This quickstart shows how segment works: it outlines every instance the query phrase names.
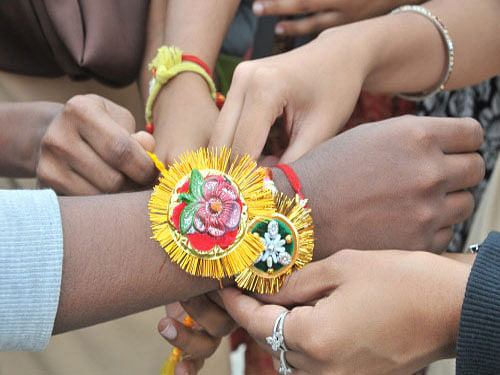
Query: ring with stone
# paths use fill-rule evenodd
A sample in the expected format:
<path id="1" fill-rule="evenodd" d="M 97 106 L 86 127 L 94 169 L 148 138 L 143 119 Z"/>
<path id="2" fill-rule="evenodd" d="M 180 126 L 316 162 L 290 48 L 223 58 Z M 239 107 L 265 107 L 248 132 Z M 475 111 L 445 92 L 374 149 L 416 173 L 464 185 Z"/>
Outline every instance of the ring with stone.
<path id="1" fill-rule="evenodd" d="M 284 343 L 283 330 L 283 325 L 284 319 L 289 312 L 288 310 L 281 313 L 276 319 L 274 325 L 273 332 L 272 336 L 266 337 L 266 341 L 271 347 L 274 352 L 279 351 L 277 350 L 282 350 L 287 351 L 286 347 Z"/>

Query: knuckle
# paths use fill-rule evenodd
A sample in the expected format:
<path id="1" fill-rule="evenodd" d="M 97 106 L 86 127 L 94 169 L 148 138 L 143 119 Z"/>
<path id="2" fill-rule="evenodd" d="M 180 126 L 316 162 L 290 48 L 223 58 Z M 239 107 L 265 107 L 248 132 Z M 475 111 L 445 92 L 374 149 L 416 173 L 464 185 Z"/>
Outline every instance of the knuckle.
<path id="1" fill-rule="evenodd" d="M 59 155 L 63 155 L 67 153 L 67 146 L 66 142 L 62 141 L 60 137 L 54 132 L 49 129 L 42 139 L 40 144 L 41 154 L 50 153 Z"/>
<path id="2" fill-rule="evenodd" d="M 415 126 L 410 133 L 410 134 L 414 142 L 417 147 L 424 148 L 426 149 L 433 145 L 435 141 L 435 138 L 431 131 L 429 131 L 429 128 L 422 126 Z"/>
<path id="3" fill-rule="evenodd" d="M 115 139 L 111 141 L 108 148 L 111 156 L 111 159 L 115 165 L 119 166 L 119 167 L 124 165 L 130 161 L 132 157 L 133 149 L 131 142 L 127 136 L 120 136 Z"/>
<path id="4" fill-rule="evenodd" d="M 421 232 L 427 233 L 434 223 L 437 217 L 437 213 L 434 207 L 429 204 L 424 204 L 416 211 L 415 216 L 416 226 L 420 234 Z"/>
<path id="5" fill-rule="evenodd" d="M 105 192 L 110 193 L 118 192 L 121 188 L 123 185 L 125 180 L 123 175 L 119 173 L 114 173 L 106 177 L 104 186 L 105 190 Z"/>
<path id="6" fill-rule="evenodd" d="M 254 69 L 254 63 L 249 61 L 244 61 L 237 65 L 233 75 L 233 85 L 237 85 L 241 84 L 246 81 L 248 77 L 252 74 L 252 72 Z"/>
<path id="7" fill-rule="evenodd" d="M 476 185 L 484 178 L 486 171 L 486 167 L 484 159 L 482 158 L 480 154 L 476 153 L 475 153 L 473 154 L 472 154 L 471 173 L 473 176 L 473 184 Z"/>
<path id="8" fill-rule="evenodd" d="M 91 95 L 76 95 L 68 100 L 64 106 L 63 111 L 63 115 L 69 117 L 81 117 L 86 113 L 88 108 L 91 104 L 93 100 Z"/>
<path id="9" fill-rule="evenodd" d="M 463 204 L 459 208 L 459 216 L 461 220 L 465 220 L 467 218 L 473 213 L 475 205 L 475 201 L 474 197 L 471 192 L 466 191 L 464 196 L 464 200 Z"/>
<path id="10" fill-rule="evenodd" d="M 468 135 L 476 146 L 478 147 L 482 144 L 484 137 L 484 133 L 483 129 L 481 125 L 478 121 L 473 118 L 469 117 L 463 119 L 464 123 L 468 130 Z"/>
<path id="11" fill-rule="evenodd" d="M 445 185 L 447 180 L 447 176 L 438 163 L 433 163 L 429 165 L 426 165 L 424 170 L 421 176 L 421 189 L 424 194 L 428 194 L 432 193 L 437 190 L 441 190 Z"/>

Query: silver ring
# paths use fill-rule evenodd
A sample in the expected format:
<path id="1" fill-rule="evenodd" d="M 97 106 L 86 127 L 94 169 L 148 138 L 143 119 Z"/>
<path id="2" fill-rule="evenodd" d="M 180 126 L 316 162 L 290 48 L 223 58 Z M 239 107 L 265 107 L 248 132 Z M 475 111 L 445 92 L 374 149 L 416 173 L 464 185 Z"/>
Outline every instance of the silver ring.
<path id="1" fill-rule="evenodd" d="M 266 341 L 271 347 L 274 352 L 281 350 L 287 350 L 284 344 L 283 329 L 283 322 L 285 317 L 289 311 L 284 311 L 276 318 L 273 330 L 273 335 L 266 337 Z"/>
<path id="2" fill-rule="evenodd" d="M 280 355 L 280 367 L 278 372 L 283 375 L 287 375 L 292 373 L 292 369 L 288 364 L 285 357 L 286 352 L 285 350 L 281 350 Z"/>
<path id="3" fill-rule="evenodd" d="M 277 318 L 274 325 L 273 331 L 273 335 L 266 337 L 266 341 L 271 347 L 274 352 L 280 351 L 280 363 L 279 374 L 286 375 L 291 374 L 292 368 L 288 364 L 285 357 L 285 353 L 289 350 L 288 349 L 285 344 L 283 331 L 284 327 L 284 323 L 286 316 L 289 312 L 288 310 L 281 313 Z"/>

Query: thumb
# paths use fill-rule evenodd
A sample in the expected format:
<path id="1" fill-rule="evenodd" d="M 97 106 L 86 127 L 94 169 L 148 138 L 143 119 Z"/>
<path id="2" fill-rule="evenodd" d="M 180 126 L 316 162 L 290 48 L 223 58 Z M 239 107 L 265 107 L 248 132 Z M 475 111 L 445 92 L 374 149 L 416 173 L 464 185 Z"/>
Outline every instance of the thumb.
<path id="1" fill-rule="evenodd" d="M 131 135 L 131 137 L 135 139 L 144 149 L 145 150 L 150 152 L 154 152 L 155 146 L 155 141 L 154 137 L 150 134 L 144 131 L 140 131 Z"/>
<path id="2" fill-rule="evenodd" d="M 297 160 L 322 143 L 334 136 L 335 132 L 327 119 L 325 119 L 323 113 L 318 116 L 309 116 L 302 121 L 304 122 L 293 125 L 298 127 L 297 131 L 292 133 L 289 144 L 287 148 L 280 159 L 280 163 L 291 163 Z M 320 111 L 314 111 L 315 113 Z"/>
<path id="3" fill-rule="evenodd" d="M 274 295 L 258 295 L 258 299 L 263 302 L 286 306 L 300 305 L 313 303 L 317 300 L 330 294 L 332 290 L 336 287 L 333 273 L 332 262 L 329 257 L 325 259 L 307 264 L 303 269 L 293 273 L 286 281 L 278 293 Z"/>

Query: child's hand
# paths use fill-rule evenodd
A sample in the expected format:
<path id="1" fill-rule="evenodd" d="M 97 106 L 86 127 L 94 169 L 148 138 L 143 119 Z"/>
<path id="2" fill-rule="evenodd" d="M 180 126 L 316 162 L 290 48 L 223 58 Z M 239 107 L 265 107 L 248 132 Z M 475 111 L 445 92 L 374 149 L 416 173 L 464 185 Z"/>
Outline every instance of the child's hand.
<path id="1" fill-rule="evenodd" d="M 182 350 L 183 356 L 176 369 L 184 369 L 185 374 L 192 375 L 196 374 L 202 367 L 205 359 L 210 357 L 216 350 L 221 342 L 221 338 L 231 333 L 236 327 L 236 325 L 230 316 L 221 307 L 220 297 L 215 293 L 196 297 L 181 303 L 174 303 L 166 306 L 167 317 L 162 319 L 158 325 L 158 329 L 161 335 L 171 344 Z M 195 320 L 195 326 L 192 328 L 185 327 L 182 322 L 183 318 L 188 314 Z"/>
<path id="2" fill-rule="evenodd" d="M 52 188 L 62 195 L 87 195 L 116 192 L 124 190 L 133 183 L 143 185 L 152 183 L 156 175 L 155 167 L 145 150 L 154 151 L 154 139 L 150 134 L 143 132 L 134 133 L 136 126 L 134 118 L 128 110 L 104 98 L 94 95 L 83 95 L 74 97 L 67 102 L 60 113 L 51 123 L 41 141 L 41 150 L 36 172 L 41 183 Z"/>
<path id="3" fill-rule="evenodd" d="M 275 33 L 282 35 L 301 35 L 317 33 L 331 27 L 383 15 L 389 12 L 399 6 L 407 4 L 419 4 L 425 2 L 422 0 L 411 0 L 407 1 L 395 0 L 312 0 L 308 1 L 300 0 L 258 0 L 253 3 L 253 10 L 255 14 L 259 16 L 270 15 L 288 15 L 309 14 L 303 18 L 295 20 L 288 20 L 279 22 L 275 28 Z"/>

